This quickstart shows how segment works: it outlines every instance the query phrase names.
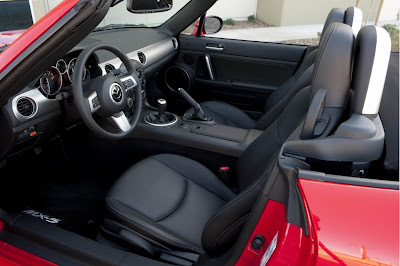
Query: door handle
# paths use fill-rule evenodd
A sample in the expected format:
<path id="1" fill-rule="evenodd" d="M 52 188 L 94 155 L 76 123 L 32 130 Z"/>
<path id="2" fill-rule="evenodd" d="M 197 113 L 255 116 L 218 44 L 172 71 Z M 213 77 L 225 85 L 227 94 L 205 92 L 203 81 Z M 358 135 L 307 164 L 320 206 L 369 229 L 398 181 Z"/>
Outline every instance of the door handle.
<path id="1" fill-rule="evenodd" d="M 211 62 L 211 58 L 209 54 L 205 54 L 205 58 L 206 64 L 209 74 L 211 80 L 215 80 L 215 77 Z"/>
<path id="2" fill-rule="evenodd" d="M 225 47 L 224 44 L 220 43 L 216 44 L 218 43 L 207 43 L 205 47 L 206 49 L 207 50 L 221 52 L 223 51 Z"/>

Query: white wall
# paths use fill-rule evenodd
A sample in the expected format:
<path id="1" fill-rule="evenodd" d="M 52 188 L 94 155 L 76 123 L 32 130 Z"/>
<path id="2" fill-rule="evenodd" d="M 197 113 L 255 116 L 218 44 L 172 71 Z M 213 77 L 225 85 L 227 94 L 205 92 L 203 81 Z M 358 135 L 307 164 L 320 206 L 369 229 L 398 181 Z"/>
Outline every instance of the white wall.
<path id="1" fill-rule="evenodd" d="M 214 5 L 208 12 L 207 10 L 207 15 L 215 15 L 219 16 L 223 19 L 231 18 L 237 20 L 247 20 L 247 17 L 251 15 L 256 15 L 257 5 L 257 0 L 218 0 Z"/>
<path id="2" fill-rule="evenodd" d="M 50 9 L 50 10 L 52 9 L 60 3 L 63 1 L 61 0 L 47 0 L 48 6 Z"/>
<path id="3" fill-rule="evenodd" d="M 397 20 L 398 18 L 398 14 L 400 10 L 400 1 L 398 0 L 386 0 L 383 5 L 380 17 L 380 21 L 390 21 Z"/>
<path id="4" fill-rule="evenodd" d="M 224 19 L 231 18 L 238 20 L 246 19 L 250 15 L 255 15 L 257 8 L 257 0 L 218 0 L 215 4 L 208 12 L 208 15 L 217 15 Z M 115 21 L 121 21 L 121 15 L 123 16 L 127 23 L 153 25 L 161 22 L 161 20 L 165 20 L 171 16 L 170 12 L 160 13 L 157 15 L 135 15 L 125 12 L 125 3 L 121 3 L 110 10 L 106 18 L 112 23 Z M 390 21 L 397 20 L 397 15 L 400 9 L 400 0 L 385 0 L 380 18 L 380 21 Z M 46 2 L 44 4 L 51 9 L 61 2 L 63 0 L 38 0 Z M 189 0 L 174 0 L 173 14 L 179 7 L 179 9 Z M 374 5 L 379 5 L 380 0 L 374 0 Z M 361 0 L 364 2 L 368 2 L 368 7 L 371 0 Z M 354 0 L 355 5 L 356 0 Z"/>

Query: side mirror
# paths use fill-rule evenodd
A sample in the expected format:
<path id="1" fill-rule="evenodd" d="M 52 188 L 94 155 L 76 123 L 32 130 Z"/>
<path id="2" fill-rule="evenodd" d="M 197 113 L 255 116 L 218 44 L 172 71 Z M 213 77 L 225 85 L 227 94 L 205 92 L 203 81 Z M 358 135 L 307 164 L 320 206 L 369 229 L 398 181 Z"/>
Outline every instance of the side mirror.
<path id="1" fill-rule="evenodd" d="M 223 21 L 220 17 L 214 16 L 209 16 L 211 17 L 206 17 L 205 20 L 203 30 L 206 34 L 214 34 L 218 32 L 222 29 L 223 25 Z"/>
<path id="2" fill-rule="evenodd" d="M 127 0 L 127 10 L 133 13 L 149 13 L 162 12 L 167 11 L 171 9 L 173 4 L 172 0 Z"/>

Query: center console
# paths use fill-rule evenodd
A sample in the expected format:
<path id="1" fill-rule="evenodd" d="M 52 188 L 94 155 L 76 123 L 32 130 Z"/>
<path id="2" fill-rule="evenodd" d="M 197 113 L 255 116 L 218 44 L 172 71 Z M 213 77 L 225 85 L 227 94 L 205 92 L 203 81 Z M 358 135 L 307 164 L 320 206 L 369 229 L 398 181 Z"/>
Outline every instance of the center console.
<path id="1" fill-rule="evenodd" d="M 164 99 L 159 99 L 157 103 L 157 108 L 152 107 L 145 103 L 142 112 L 141 119 L 130 137 L 137 138 L 155 140 L 200 149 L 219 153 L 235 157 L 239 157 L 248 146 L 259 136 L 264 132 L 260 130 L 238 128 L 217 124 L 214 120 L 205 117 L 200 105 L 183 90 L 179 94 L 192 105 L 194 113 L 187 113 L 182 116 L 166 112 L 167 104 Z"/>

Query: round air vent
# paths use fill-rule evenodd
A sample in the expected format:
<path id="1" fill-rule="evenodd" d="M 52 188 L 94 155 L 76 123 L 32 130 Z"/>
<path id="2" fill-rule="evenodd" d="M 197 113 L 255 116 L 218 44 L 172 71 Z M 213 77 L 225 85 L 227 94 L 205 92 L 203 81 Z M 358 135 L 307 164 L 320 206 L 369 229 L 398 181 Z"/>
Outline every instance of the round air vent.
<path id="1" fill-rule="evenodd" d="M 23 98 L 18 99 L 16 103 L 17 105 L 17 110 L 22 117 L 28 118 L 32 117 L 36 112 L 36 104 L 32 99 L 25 97 L 21 97 Z"/>
<path id="2" fill-rule="evenodd" d="M 190 88 L 192 83 L 192 79 L 191 76 L 187 70 L 180 66 L 171 66 L 166 70 L 164 78 L 165 78 L 165 82 L 168 88 L 175 92 L 180 88 L 182 88 L 188 92 Z"/>
<path id="3" fill-rule="evenodd" d="M 104 66 L 106 73 L 109 73 L 115 70 L 116 69 L 113 65 L 109 64 L 107 64 Z"/>
<path id="4" fill-rule="evenodd" d="M 143 64 L 147 63 L 146 62 L 146 57 L 144 53 L 140 52 L 138 52 L 138 55 L 137 53 L 139 61 Z"/>

